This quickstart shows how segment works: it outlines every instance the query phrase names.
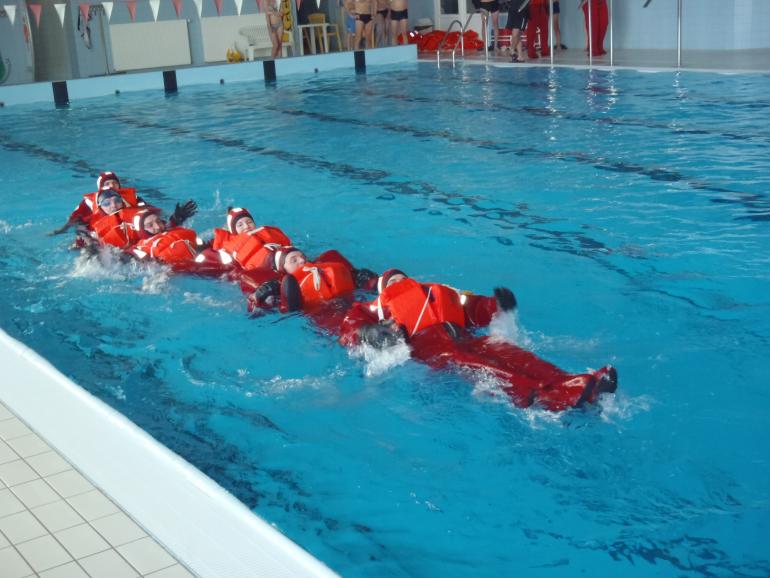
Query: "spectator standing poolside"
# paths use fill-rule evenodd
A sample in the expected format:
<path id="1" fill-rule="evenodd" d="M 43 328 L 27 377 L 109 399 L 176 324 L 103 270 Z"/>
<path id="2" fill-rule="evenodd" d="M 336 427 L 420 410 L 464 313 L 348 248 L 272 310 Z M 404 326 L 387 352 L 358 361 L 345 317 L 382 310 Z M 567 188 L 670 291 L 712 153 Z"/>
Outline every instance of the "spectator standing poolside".
<path id="1" fill-rule="evenodd" d="M 265 14 L 269 33 L 272 45 L 271 55 L 273 59 L 281 57 L 281 53 L 284 29 L 282 15 L 279 10 L 279 5 L 278 0 L 267 0 Z"/>
<path id="2" fill-rule="evenodd" d="M 354 0 L 342 0 L 341 5 L 343 10 L 346 34 L 345 42 L 347 50 L 354 50 L 354 41 L 356 28 L 355 9 L 355 4 Z"/>
<path id="3" fill-rule="evenodd" d="M 373 0 L 355 0 L 355 11 L 356 23 L 354 45 L 354 50 L 360 50 L 362 38 L 363 39 L 365 48 L 371 48 L 372 33 L 373 25 Z"/>
<path id="4" fill-rule="evenodd" d="M 399 44 L 399 37 L 402 36 L 405 44 L 407 42 L 408 32 L 408 0 L 391 0 L 390 18 L 391 18 L 390 28 L 391 38 L 391 45 L 396 46 Z"/>
<path id="5" fill-rule="evenodd" d="M 559 23 L 560 13 L 560 5 L 559 0 L 553 0 L 553 25 L 554 41 L 554 45 L 555 49 L 564 50 L 568 48 L 561 42 L 561 36 Z"/>
<path id="6" fill-rule="evenodd" d="M 511 44 L 512 62 L 525 62 L 522 38 L 522 32 L 525 28 L 529 13 L 528 0 L 510 0 L 507 25 L 506 27 L 512 31 Z"/>
<path id="7" fill-rule="evenodd" d="M 376 35 L 375 46 L 379 47 L 388 45 L 389 39 L 390 9 L 390 0 L 376 0 L 376 5 L 377 11 L 375 17 L 375 23 Z"/>
<path id="8" fill-rule="evenodd" d="M 495 53 L 499 51 L 499 0 L 491 0 L 489 1 L 481 1 L 478 3 L 478 7 L 482 12 L 482 22 L 487 23 L 490 14 L 493 27 L 493 43 L 491 46 Z M 490 39 L 486 39 L 487 43 Z M 486 29 L 484 33 L 486 34 Z"/>

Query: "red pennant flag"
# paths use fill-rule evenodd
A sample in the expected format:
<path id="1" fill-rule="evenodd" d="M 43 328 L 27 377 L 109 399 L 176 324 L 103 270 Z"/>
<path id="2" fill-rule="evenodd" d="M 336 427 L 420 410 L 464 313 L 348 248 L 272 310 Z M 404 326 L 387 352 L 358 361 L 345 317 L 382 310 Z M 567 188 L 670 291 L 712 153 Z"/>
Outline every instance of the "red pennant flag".
<path id="1" fill-rule="evenodd" d="M 180 16 L 182 5 L 182 0 L 172 0 L 176 13 L 177 18 L 181 17 Z"/>
<path id="2" fill-rule="evenodd" d="M 136 0 L 127 0 L 126 3 L 132 22 L 134 22 L 136 18 Z"/>
<path id="3" fill-rule="evenodd" d="M 223 0 L 214 0 L 215 2 L 216 7 L 218 15 L 220 15 L 221 17 L 222 1 Z"/>
<path id="4" fill-rule="evenodd" d="M 302 1 L 303 0 L 296 0 L 296 6 L 298 11 L 299 11 Z"/>
<path id="5" fill-rule="evenodd" d="M 263 12 L 262 4 L 261 0 L 256 0 L 256 2 L 258 9 L 259 12 Z"/>
<path id="6" fill-rule="evenodd" d="M 89 14 L 90 4 L 86 3 L 80 3 L 79 6 L 82 19 L 84 23 L 87 23 Z"/>
<path id="7" fill-rule="evenodd" d="M 40 4 L 33 4 L 31 3 L 27 5 L 32 12 L 37 26 L 39 27 L 42 5 Z"/>

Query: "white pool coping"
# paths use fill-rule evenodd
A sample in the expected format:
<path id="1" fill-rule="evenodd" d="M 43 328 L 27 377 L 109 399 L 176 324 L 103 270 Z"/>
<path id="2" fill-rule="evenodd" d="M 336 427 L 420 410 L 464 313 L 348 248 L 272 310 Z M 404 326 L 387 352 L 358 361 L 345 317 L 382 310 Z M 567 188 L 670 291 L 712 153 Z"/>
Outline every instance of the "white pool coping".
<path id="1" fill-rule="evenodd" d="M 67 378 L 37 353 L 0 330 L 0 361 L 4 370 L 0 382 L 0 399 L 112 499 L 193 572 L 202 578 L 305 577 L 333 577 L 337 574 L 254 514 L 233 496 L 186 461 L 172 452 L 120 414 Z"/>

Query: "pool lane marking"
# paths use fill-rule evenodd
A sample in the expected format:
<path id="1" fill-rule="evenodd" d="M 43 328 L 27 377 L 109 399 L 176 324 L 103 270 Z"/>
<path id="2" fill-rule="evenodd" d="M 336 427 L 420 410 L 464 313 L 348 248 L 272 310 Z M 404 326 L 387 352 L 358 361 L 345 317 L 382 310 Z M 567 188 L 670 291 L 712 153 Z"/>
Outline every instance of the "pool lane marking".
<path id="1" fill-rule="evenodd" d="M 710 198 L 711 203 L 736 204 L 744 206 L 750 214 L 745 216 L 732 217 L 736 220 L 746 220 L 759 221 L 770 220 L 770 199 L 759 193 L 749 193 L 690 179 L 679 172 L 663 168 L 652 167 L 621 161 L 614 161 L 602 156 L 595 156 L 579 151 L 547 151 L 533 147 L 513 147 L 507 144 L 484 139 L 479 139 L 454 134 L 447 130 L 438 130 L 418 129 L 408 126 L 385 122 L 367 122 L 356 118 L 352 119 L 319 112 L 280 108 L 271 104 L 265 108 L 278 113 L 315 119 L 321 122 L 332 122 L 374 129 L 380 129 L 402 134 L 409 134 L 417 138 L 433 138 L 444 139 L 454 143 L 470 144 L 483 149 L 496 151 L 500 154 L 509 154 L 590 165 L 600 170 L 622 173 L 631 173 L 647 177 L 655 181 L 684 183 L 692 189 L 735 196 L 739 198 Z"/>
<path id="2" fill-rule="evenodd" d="M 85 160 L 73 158 L 66 154 L 49 150 L 34 144 L 21 142 L 13 139 L 0 130 L 0 146 L 11 152 L 21 152 L 33 157 L 45 160 L 66 168 L 80 174 L 96 179 L 101 172 L 110 168 L 102 167 L 98 169 Z M 125 179 L 124 183 L 136 185 L 141 190 L 142 194 L 161 200 L 168 200 L 168 196 L 157 187 L 145 185 L 136 179 Z"/>

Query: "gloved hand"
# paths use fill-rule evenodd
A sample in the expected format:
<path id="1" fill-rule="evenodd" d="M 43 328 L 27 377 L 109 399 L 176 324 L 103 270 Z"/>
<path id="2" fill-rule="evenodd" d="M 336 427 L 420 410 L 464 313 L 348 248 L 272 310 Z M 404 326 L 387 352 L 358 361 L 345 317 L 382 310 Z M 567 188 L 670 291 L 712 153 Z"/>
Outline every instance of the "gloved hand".
<path id="1" fill-rule="evenodd" d="M 183 222 L 193 216 L 197 211 L 197 203 L 193 200 L 189 200 L 182 205 L 177 203 L 171 218 L 175 226 L 181 226 Z"/>
<path id="2" fill-rule="evenodd" d="M 494 295 L 497 301 L 500 310 L 505 311 L 510 311 L 516 308 L 517 304 L 517 301 L 514 294 L 510 289 L 503 287 L 494 288 Z"/>
<path id="3" fill-rule="evenodd" d="M 353 275 L 356 287 L 360 289 L 372 289 L 378 277 L 378 275 L 372 271 L 364 268 L 353 270 Z"/>
<path id="4" fill-rule="evenodd" d="M 359 335 L 361 342 L 376 348 L 384 348 L 392 346 L 398 343 L 401 336 L 401 332 L 399 327 L 392 323 L 375 323 L 362 326 L 359 330 Z"/>
<path id="5" fill-rule="evenodd" d="M 277 304 L 280 294 L 280 284 L 277 279 L 273 279 L 259 285 L 252 294 L 250 298 L 256 306 L 261 307 L 272 306 Z"/>

